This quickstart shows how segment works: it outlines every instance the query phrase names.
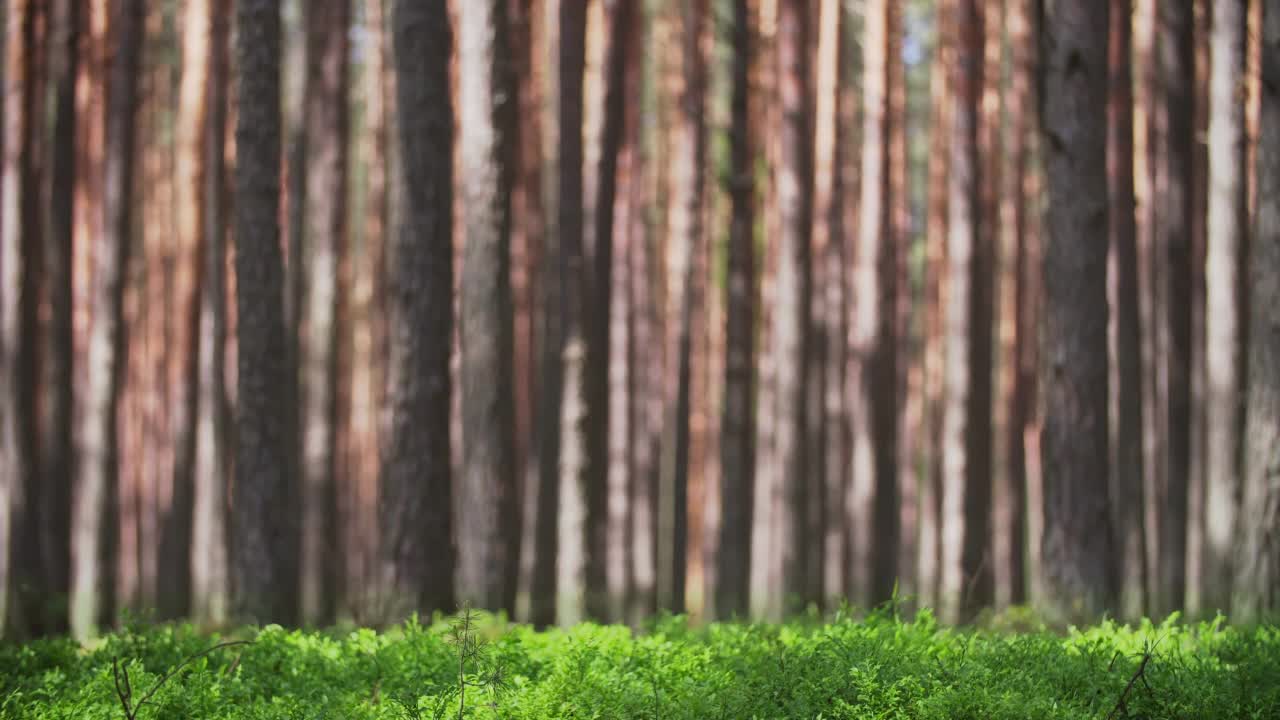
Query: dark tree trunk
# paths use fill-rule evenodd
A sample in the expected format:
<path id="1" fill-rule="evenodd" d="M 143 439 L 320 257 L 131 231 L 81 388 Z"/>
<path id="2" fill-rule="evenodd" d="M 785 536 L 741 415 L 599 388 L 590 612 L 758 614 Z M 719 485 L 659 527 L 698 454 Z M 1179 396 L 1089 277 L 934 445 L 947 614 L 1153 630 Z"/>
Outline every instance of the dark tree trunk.
<path id="1" fill-rule="evenodd" d="M 386 607 L 398 618 L 412 611 L 450 610 L 453 606 L 455 554 L 451 525 L 450 428 L 449 408 L 450 388 L 449 357 L 452 332 L 452 195 L 451 160 L 453 112 L 449 88 L 449 66 L 452 38 L 445 0 L 422 2 L 396 0 L 392 18 L 397 94 L 398 141 L 402 160 L 404 203 L 392 253 L 390 287 L 391 322 L 388 400 L 391 417 L 381 479 L 380 515 L 386 592 L 390 593 Z"/>
<path id="2" fill-rule="evenodd" d="M 207 123 L 204 136 L 205 170 L 203 199 L 205 246 L 199 334 L 197 418 L 190 555 L 192 616 L 198 622 L 217 628 L 228 621 L 230 587 L 228 566 L 227 495 L 229 475 L 225 374 L 226 340 L 226 213 L 228 208 L 225 145 L 228 108 L 229 36 L 230 19 L 225 12 L 210 13 L 209 49 L 209 81 L 206 89 Z"/>
<path id="3" fill-rule="evenodd" d="M 726 283 L 726 345 L 721 452 L 721 518 L 715 605 L 715 615 L 721 618 L 745 617 L 748 609 L 748 584 L 751 562 L 751 524 L 753 508 L 754 445 L 753 388 L 755 375 L 754 346 L 755 292 L 755 207 L 754 158 L 751 129 L 750 72 L 753 49 L 749 0 L 734 0 L 732 27 L 731 151 L 730 190 L 732 208 L 728 253 L 728 275 Z"/>
<path id="4" fill-rule="evenodd" d="M 504 0 L 489 0 L 460 5 L 459 26 L 459 75 L 468 80 L 459 87 L 460 117 L 459 157 L 465 203 L 464 227 L 466 239 L 461 281 L 461 381 L 463 465 L 460 481 L 460 597 L 480 607 L 514 610 L 518 532 L 512 396 L 512 310 L 510 276 L 511 189 L 513 124 L 516 119 Z"/>
<path id="5" fill-rule="evenodd" d="M 559 497 L 556 606 L 557 622 L 568 627 L 583 619 L 587 611 L 587 573 L 590 562 L 588 500 L 591 492 L 589 424 L 597 419 L 588 416 L 587 391 L 588 356 L 587 339 L 591 309 L 585 305 L 592 296 L 583 245 L 583 77 L 585 61 L 586 9 L 584 4 L 566 0 L 559 7 L 558 119 L 559 131 L 558 195 L 557 206 L 559 246 L 561 340 L 560 344 L 562 371 L 558 465 L 561 483 Z"/>
<path id="6" fill-rule="evenodd" d="M 777 267 L 770 334 L 773 407 L 761 407 L 759 413 L 771 415 L 771 429 L 760 425 L 757 438 L 768 443 L 768 464 L 757 466 L 756 517 L 769 530 L 765 538 L 753 537 L 752 546 L 762 550 L 752 561 L 752 588 L 767 588 L 766 595 L 751 598 L 752 615 L 778 620 L 793 609 L 787 600 L 802 591 L 806 570 L 803 548 L 807 547 L 805 513 L 806 464 L 804 438 L 807 399 L 804 378 L 809 348 L 808 322 L 811 279 L 809 235 L 811 224 L 813 146 L 809 129 L 810 3 L 800 0 L 781 0 L 778 10 L 777 66 L 780 113 L 779 164 L 775 171 L 778 199 Z"/>
<path id="7" fill-rule="evenodd" d="M 1280 277 L 1280 9 L 1271 1 L 1263 7 L 1261 107 L 1257 164 L 1257 216 L 1250 258 L 1248 301 L 1250 307 L 1246 427 L 1244 437 L 1243 484 L 1241 509 L 1236 540 L 1233 595 L 1233 621 L 1248 623 L 1280 610 L 1280 539 L 1275 532 L 1280 520 L 1280 491 L 1275 482 L 1280 475 L 1280 384 Z"/>
<path id="8" fill-rule="evenodd" d="M 1107 492 L 1107 352 L 1106 259 L 1107 251 L 1106 116 L 1108 12 L 1103 0 L 1059 0 L 1040 35 L 1045 61 L 1041 76 L 1044 90 L 1042 120 L 1049 200 L 1046 223 L 1049 234 L 1043 264 L 1045 291 L 1045 424 L 1042 432 L 1045 524 L 1041 550 L 1047 601 L 1058 616 L 1079 621 L 1114 607 L 1116 581 L 1114 547 Z"/>
<path id="9" fill-rule="evenodd" d="M 1167 464 L 1159 496 L 1159 589 L 1151 610 L 1158 615 L 1182 608 L 1186 590 L 1186 572 L 1191 433 L 1191 319 L 1192 267 L 1190 231 L 1193 217 L 1192 185 L 1194 46 L 1192 3 L 1188 2 L 1159 3 L 1159 81 L 1164 94 L 1165 135 L 1160 156 L 1162 180 L 1157 202 L 1158 237 L 1163 239 L 1164 264 L 1163 295 L 1167 339 L 1163 352 L 1166 368 L 1164 375 L 1167 407 L 1166 432 Z"/>
<path id="10" fill-rule="evenodd" d="M 1247 242 L 1246 148 L 1245 103 L 1242 97 L 1246 56 L 1247 0 L 1219 0 L 1213 3 L 1209 88 L 1207 253 L 1205 267 L 1205 391 L 1204 525 L 1200 608 L 1210 613 L 1231 610 L 1232 554 L 1240 491 L 1241 456 L 1240 447 L 1245 398 L 1243 394 L 1245 322 L 1244 303 L 1247 291 L 1243 263 Z"/>
<path id="11" fill-rule="evenodd" d="M 141 0 L 119 0 L 114 4 L 110 27 L 117 47 L 121 48 L 112 63 L 106 120 L 103 192 L 103 238 L 96 251 L 93 271 L 92 302 L 95 311 L 87 345 L 86 395 L 80 437 L 76 501 L 73 509 L 70 620 L 73 635 L 82 639 L 93 635 L 100 614 L 101 598 L 112 585 L 104 560 L 114 539 L 105 532 L 104 521 L 116 485 L 117 405 L 127 357 L 124 351 L 126 327 L 122 319 L 125 278 L 131 252 L 135 126 L 145 3 Z"/>
<path id="12" fill-rule="evenodd" d="M 1135 621 L 1145 615 L 1147 569 L 1144 513 L 1145 505 L 1142 435 L 1143 428 L 1141 336 L 1133 161 L 1133 96 L 1131 70 L 1132 11 L 1126 4 L 1113 2 L 1110 11 L 1108 118 L 1107 132 L 1110 238 L 1115 274 L 1112 280 L 1116 313 L 1112 326 L 1117 387 L 1110 503 L 1119 552 L 1117 559 L 1120 599 L 1117 611 L 1124 620 Z"/>
<path id="13" fill-rule="evenodd" d="M 236 478 L 232 496 L 232 577 L 235 590 L 234 615 L 245 621 L 290 623 L 297 615 L 297 527 L 290 510 L 296 501 L 290 484 L 292 444 L 286 388 L 293 376 L 289 361 L 283 311 L 284 285 L 279 228 L 281 128 L 280 85 L 281 18 L 279 0 L 241 0 L 237 9 L 238 31 L 236 49 L 239 78 L 235 223 L 238 344 L 238 382 Z"/>

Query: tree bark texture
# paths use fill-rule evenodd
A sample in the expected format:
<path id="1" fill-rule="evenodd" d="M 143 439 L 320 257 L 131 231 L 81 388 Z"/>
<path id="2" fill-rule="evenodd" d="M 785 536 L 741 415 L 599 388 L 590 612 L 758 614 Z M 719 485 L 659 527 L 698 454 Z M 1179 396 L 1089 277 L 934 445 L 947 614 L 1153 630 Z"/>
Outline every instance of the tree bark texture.
<path id="1" fill-rule="evenodd" d="M 451 159 L 453 117 L 449 87 L 449 64 L 452 36 L 445 0 L 396 0 L 392 18 L 397 94 L 398 143 L 402 161 L 404 202 L 392 252 L 390 286 L 390 362 L 388 374 L 389 434 L 383 463 L 379 514 L 382 525 L 382 547 L 388 610 L 399 618 L 411 611 L 450 610 L 454 603 L 455 551 L 451 526 L 450 393 L 449 355 L 452 332 L 452 194 Z"/>
<path id="2" fill-rule="evenodd" d="M 292 443 L 286 387 L 293 376 L 288 354 L 283 310 L 284 284 L 279 225 L 281 134 L 280 79 L 281 22 L 279 0 L 241 0 L 237 9 L 238 31 L 236 49 L 239 83 L 237 134 L 235 260 L 238 334 L 238 382 L 236 478 L 232 493 L 232 529 L 231 562 L 234 593 L 233 616 L 257 623 L 293 621 L 297 611 L 297 526 L 285 508 L 293 507 L 295 490 L 290 484 Z"/>
<path id="3" fill-rule="evenodd" d="M 1056 3 L 1041 32 L 1043 99 L 1042 125 L 1049 200 L 1045 223 L 1049 234 L 1043 261 L 1045 297 L 1044 355 L 1045 377 L 1045 421 L 1042 433 L 1045 524 L 1041 550 L 1048 603 L 1059 617 L 1077 620 L 1093 617 L 1114 606 L 1116 575 L 1113 535 L 1108 507 L 1107 466 L 1108 436 L 1106 262 L 1107 249 L 1106 116 L 1108 12 L 1102 0 L 1064 0 Z"/>
<path id="4" fill-rule="evenodd" d="M 510 61 L 504 0 L 489 0 L 460 6 L 459 23 L 460 134 L 459 149 L 464 197 L 466 240 L 461 279 L 462 425 L 464 461 L 460 483 L 460 597 L 482 608 L 514 610 L 518 531 L 512 395 L 512 302 L 510 280 L 511 186 L 514 167 L 510 165 L 516 98 Z"/>

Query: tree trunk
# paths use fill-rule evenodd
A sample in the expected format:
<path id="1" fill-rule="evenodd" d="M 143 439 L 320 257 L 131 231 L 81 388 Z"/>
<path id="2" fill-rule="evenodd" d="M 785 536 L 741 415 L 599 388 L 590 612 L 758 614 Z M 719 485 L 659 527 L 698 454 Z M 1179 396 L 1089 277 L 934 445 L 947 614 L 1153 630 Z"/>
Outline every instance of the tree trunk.
<path id="1" fill-rule="evenodd" d="M 796 608 L 788 606 L 788 598 L 801 591 L 806 570 L 802 549 L 806 546 L 805 495 L 806 465 L 804 435 L 806 412 L 806 390 L 803 376 L 809 352 L 808 322 L 811 279 L 809 234 L 810 230 L 813 151 L 809 130 L 809 4 L 800 0 L 782 0 L 778 7 L 776 56 L 781 127 L 779 138 L 779 163 L 775 172 L 778 197 L 777 270 L 772 302 L 774 310 L 770 330 L 773 407 L 761 407 L 760 413 L 772 416 L 772 427 L 759 426 L 757 440 L 769 442 L 768 464 L 757 466 L 756 516 L 769 519 L 762 525 L 772 537 L 753 537 L 752 546 L 763 551 L 752 560 L 752 588 L 768 588 L 766 596 L 751 598 L 752 614 L 777 621 Z M 761 479 L 768 492 L 761 492 Z"/>
<path id="2" fill-rule="evenodd" d="M 127 356 L 123 353 L 126 327 L 122 320 L 122 302 L 132 240 L 132 200 L 135 122 L 145 7 L 143 0 L 118 0 L 110 25 L 118 52 L 112 66 L 106 121 L 103 196 L 104 234 L 95 254 L 92 291 L 93 316 L 87 348 L 88 358 L 83 423 L 80 429 L 79 459 L 76 500 L 73 509 L 72 536 L 70 622 L 73 636 L 82 640 L 95 635 L 102 594 L 111 584 L 103 562 L 106 547 L 115 541 L 104 532 L 104 522 L 116 481 L 117 402 Z"/>
<path id="3" fill-rule="evenodd" d="M 240 75 L 237 124 L 236 217 L 236 281 L 238 337 L 238 384 L 236 477 L 232 499 L 232 569 L 235 615 L 247 621 L 289 623 L 296 615 L 296 527 L 287 508 L 295 507 L 289 480 L 291 441 L 286 385 L 293 376 L 287 354 L 283 307 L 284 280 L 279 238 L 281 123 L 280 96 L 281 17 L 279 0 L 241 0 L 238 6 L 237 67 Z"/>
<path id="4" fill-rule="evenodd" d="M 1164 240 L 1163 297 L 1167 339 L 1160 355 L 1165 358 L 1166 432 L 1167 464 L 1162 486 L 1157 489 L 1161 516 L 1159 522 L 1159 588 L 1152 612 L 1161 615 L 1182 608 L 1186 591 L 1186 575 L 1191 432 L 1191 321 L 1192 265 L 1190 232 L 1194 210 L 1192 187 L 1194 43 L 1192 7 L 1188 1 L 1159 4 L 1159 76 L 1164 96 L 1163 111 L 1165 130 L 1162 146 L 1157 216 L 1160 224 L 1157 236 Z"/>
<path id="5" fill-rule="evenodd" d="M 40 428 L 41 450 L 39 465 L 43 478 L 38 503 L 39 545 L 40 549 L 38 587 L 46 598 L 65 597 L 68 590 L 71 473 L 73 469 L 73 234 L 76 163 L 76 84 L 78 71 L 81 18 L 83 12 L 78 1 L 62 0 L 53 4 L 49 12 L 50 40 L 48 50 L 49 77 L 54 103 L 49 149 L 44 226 L 49 230 L 43 246 L 43 303 L 47 307 L 41 344 L 40 378 L 43 409 Z M 42 634 L 66 631 L 66 617 L 58 604 L 42 603 L 44 611 L 29 619 L 33 629 Z"/>
<path id="6" fill-rule="evenodd" d="M 1257 158 L 1257 213 L 1248 280 L 1248 304 L 1250 309 L 1246 427 L 1244 438 L 1242 500 L 1236 536 L 1232 620 L 1248 624 L 1280 609 L 1280 547 L 1275 529 L 1280 521 L 1280 490 L 1275 481 L 1280 475 L 1280 392 L 1275 379 L 1280 375 L 1280 271 L 1280 12 L 1274 3 L 1264 3 L 1262 27 L 1262 91 Z"/>
<path id="7" fill-rule="evenodd" d="M 953 44 L 948 35 L 948 29 L 953 32 L 953 0 L 940 0 L 935 8 L 935 29 L 930 72 L 930 89 L 931 101 L 926 226 L 926 260 L 924 298 L 924 426 L 926 455 L 918 502 L 919 545 L 916 563 L 917 591 L 922 606 L 937 607 L 940 574 L 941 546 L 940 542 L 941 518 L 940 514 L 942 457 L 941 446 L 944 398 L 944 336 L 943 299 L 945 295 L 945 273 L 950 145 L 951 92 L 948 78 Z"/>
<path id="8" fill-rule="evenodd" d="M 1112 528 L 1108 512 L 1107 463 L 1106 257 L 1107 253 L 1106 114 L 1108 12 L 1102 0 L 1066 0 L 1056 3 L 1040 37 L 1046 56 L 1041 77 L 1044 89 L 1042 126 L 1050 203 L 1046 218 L 1049 235 L 1044 257 L 1045 310 L 1046 414 L 1042 433 L 1045 523 L 1042 550 L 1048 604 L 1059 617 L 1079 622 L 1114 607 L 1116 578 Z"/>
<path id="9" fill-rule="evenodd" d="M 1244 406 L 1243 373 L 1245 322 L 1243 262 L 1247 240 L 1246 234 L 1245 135 L 1243 87 L 1246 55 L 1246 0 L 1222 0 L 1213 4 L 1210 78 L 1208 237 L 1206 264 L 1205 351 L 1206 374 L 1205 421 L 1206 438 L 1204 527 L 1201 607 L 1208 612 L 1231 609 L 1232 552 L 1240 490 L 1240 445 Z"/>
<path id="10" fill-rule="evenodd" d="M 560 149 L 557 204 L 561 295 L 560 301 L 562 378 L 560 416 L 559 476 L 561 480 L 558 523 L 556 619 L 564 627 L 580 622 L 587 612 L 588 528 L 588 499 L 590 492 L 589 442 L 587 392 L 589 308 L 585 304 L 592 296 L 583 247 L 583 78 L 585 59 L 586 9 L 582 4 L 569 1 L 559 4 L 558 116 Z"/>
<path id="11" fill-rule="evenodd" d="M 940 597 L 941 617 L 949 622 L 958 622 L 989 601 L 991 570 L 989 553 L 990 493 L 990 326 L 988 277 L 989 257 L 985 223 L 981 216 L 981 169 L 978 151 L 978 131 L 984 52 L 982 17 L 976 0 L 960 0 L 957 6 L 957 54 L 951 79 L 956 100 L 953 104 L 947 254 L 945 395 L 943 412 L 942 527 L 942 552 Z"/>
<path id="12" fill-rule="evenodd" d="M 677 613 L 684 612 L 687 571 L 689 498 L 692 335 L 702 312 L 701 284 L 697 277 L 702 239 L 703 190 L 702 177 L 706 152 L 704 116 L 704 81 L 706 62 L 700 46 L 701 27 L 707 6 L 703 0 L 681 2 L 681 89 L 678 118 L 674 132 L 676 146 L 672 158 L 672 184 L 666 273 L 668 285 L 666 308 L 666 371 L 663 385 L 666 419 L 658 499 L 657 607 Z"/>
<path id="13" fill-rule="evenodd" d="M 460 5 L 459 28 L 460 126 L 459 149 L 466 214 L 464 221 L 466 240 L 461 282 L 461 378 L 464 462 L 460 487 L 460 596 L 481 608 L 513 610 L 518 539 L 515 521 L 517 507 L 512 405 L 512 312 L 510 279 L 511 171 L 506 158 L 511 157 L 512 124 L 516 119 L 503 0 Z"/>
<path id="14" fill-rule="evenodd" d="M 225 12 L 212 12 L 209 17 L 209 80 L 206 92 L 207 120 L 204 139 L 205 171 L 203 194 L 205 248 L 199 332 L 198 387 L 190 558 L 192 615 L 197 622 L 216 628 L 228 621 L 230 590 L 227 553 L 228 544 L 226 499 L 229 486 L 225 374 L 226 340 L 226 243 L 227 183 L 225 161 L 225 144 L 228 103 L 229 19 Z"/>
<path id="15" fill-rule="evenodd" d="M 1114 2 L 1110 10 L 1108 120 L 1109 231 L 1111 244 L 1115 317 L 1111 325 L 1115 361 L 1116 403 L 1110 505 L 1119 551 L 1117 558 L 1120 599 L 1118 614 L 1127 621 L 1137 621 L 1144 615 L 1147 592 L 1145 583 L 1147 575 L 1144 511 L 1145 503 L 1142 440 L 1143 427 L 1141 334 L 1133 160 L 1133 97 L 1131 71 L 1132 8 Z"/>
<path id="16" fill-rule="evenodd" d="M 332 621 L 342 554 L 335 545 L 337 486 L 334 471 L 337 375 L 338 311 L 343 302 L 339 274 L 346 254 L 347 138 L 349 0 L 312 1 L 305 12 L 307 69 L 303 105 L 306 147 L 305 178 L 293 188 L 304 195 L 302 236 L 306 252 L 296 271 L 302 279 L 299 331 L 299 367 L 301 467 L 300 481 L 302 528 L 300 591 L 302 621 L 322 624 Z"/>
<path id="17" fill-rule="evenodd" d="M 29 477 L 36 471 L 37 452 L 30 424 L 21 419 L 34 417 L 30 390 L 34 363 L 30 321 L 34 311 L 33 280 L 36 265 L 31 250 L 37 239 L 28 237 L 34 229 L 36 198 L 33 168 L 35 161 L 31 139 L 37 127 L 35 120 L 36 97 L 32 81 L 37 56 L 35 49 L 35 4 L 22 0 L 6 2 L 4 117 L 4 154 L 0 211 L 0 340 L 4 360 L 0 374 L 0 473 L 4 496 L 0 501 L 6 514 L 3 529 L 8 535 L 2 551 L 4 567 L 0 574 L 0 605 L 6 606 L 7 615 L 0 617 L 0 624 L 19 631 L 23 629 L 23 598 L 18 592 L 32 560 L 27 540 L 28 517 L 38 511 L 37 499 L 31 496 Z"/>
<path id="18" fill-rule="evenodd" d="M 756 315 L 754 159 L 751 128 L 750 73 L 753 48 L 749 0 L 733 0 L 732 51 L 730 194 L 732 203 L 726 287 L 726 353 L 722 423 L 720 495 L 721 511 L 715 606 L 716 618 L 746 617 L 748 606 L 748 582 L 751 564 L 751 523 L 753 511 L 754 444 L 753 388 L 755 375 L 754 320 Z"/>

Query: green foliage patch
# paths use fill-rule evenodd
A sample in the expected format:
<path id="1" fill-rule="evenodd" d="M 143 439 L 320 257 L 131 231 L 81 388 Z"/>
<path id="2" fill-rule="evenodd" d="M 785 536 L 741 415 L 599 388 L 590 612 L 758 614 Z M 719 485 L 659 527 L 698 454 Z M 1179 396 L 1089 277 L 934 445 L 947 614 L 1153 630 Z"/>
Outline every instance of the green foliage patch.
<path id="1" fill-rule="evenodd" d="M 812 616 L 781 625 L 727 623 L 692 629 L 683 617 L 662 617 L 638 634 L 626 627 L 583 624 L 568 630 L 537 631 L 470 610 L 426 624 L 413 620 L 389 630 L 287 631 L 275 625 L 214 638 L 184 626 L 131 625 L 87 651 L 63 638 L 0 647 L 0 719 L 146 720 L 175 718 L 247 720 L 508 718 L 819 719 L 943 719 L 1280 718 L 1280 629 L 1274 626 L 1230 627 L 1220 621 L 1186 625 L 1174 617 L 1160 625 L 1123 626 L 1112 623 L 1058 634 L 1040 627 L 1027 632 L 941 628 L 927 610 L 906 621 L 886 611 L 855 619 L 843 611 L 824 621 Z"/>

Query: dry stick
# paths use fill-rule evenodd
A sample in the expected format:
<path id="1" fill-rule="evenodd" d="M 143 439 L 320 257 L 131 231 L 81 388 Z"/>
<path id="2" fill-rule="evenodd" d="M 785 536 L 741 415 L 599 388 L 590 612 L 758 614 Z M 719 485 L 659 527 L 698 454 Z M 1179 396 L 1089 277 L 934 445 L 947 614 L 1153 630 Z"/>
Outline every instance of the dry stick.
<path id="1" fill-rule="evenodd" d="M 1128 712 L 1125 700 L 1140 677 L 1146 685 L 1145 672 L 1148 663 L 1152 657 L 1152 653 L 1148 650 L 1144 655 L 1137 669 L 1128 682 L 1112 711 L 1108 715 L 1108 720 L 1113 720 L 1122 709 L 1127 717 Z"/>
<path id="2" fill-rule="evenodd" d="M 127 665 L 122 672 L 118 657 L 113 658 L 113 677 L 117 694 L 127 720 L 136 720 L 137 713 L 155 694 L 162 686 L 188 664 L 217 650 L 229 647 L 252 644 L 252 640 L 237 640 L 218 644 L 186 658 L 157 681 L 142 697 L 136 705 L 131 705 L 132 690 Z M 120 679 L 123 673 L 123 687 Z"/>

